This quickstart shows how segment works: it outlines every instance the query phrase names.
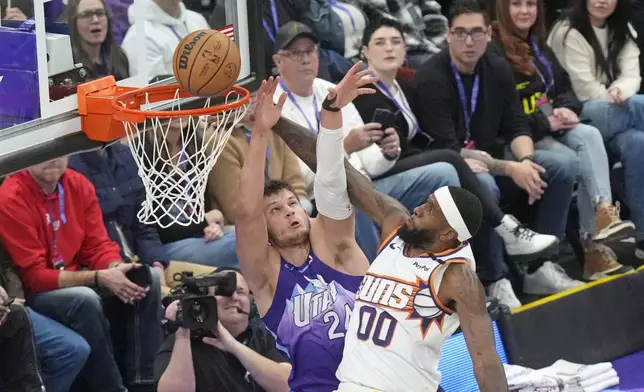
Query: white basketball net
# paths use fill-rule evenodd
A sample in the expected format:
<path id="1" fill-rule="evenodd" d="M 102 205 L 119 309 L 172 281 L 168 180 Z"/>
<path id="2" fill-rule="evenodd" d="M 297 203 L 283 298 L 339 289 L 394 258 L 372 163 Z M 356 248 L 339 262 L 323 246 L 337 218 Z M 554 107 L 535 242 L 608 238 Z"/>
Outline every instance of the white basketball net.
<path id="1" fill-rule="evenodd" d="M 245 115 L 248 105 L 242 105 L 236 109 L 225 111 L 209 116 L 162 119 L 153 116 L 142 123 L 123 121 L 128 143 L 139 169 L 138 173 L 144 184 L 146 196 L 137 216 L 143 224 L 156 224 L 163 228 L 176 224 L 186 226 L 203 222 L 205 217 L 204 205 L 206 188 L 209 175 L 236 125 Z M 172 101 L 172 111 L 181 110 L 179 89 Z M 226 103 L 234 101 L 240 97 L 232 91 L 226 98 Z M 168 140 L 177 140 L 182 147 L 171 149 Z M 207 99 L 204 107 L 210 106 L 210 99 Z M 145 103 L 150 104 L 148 97 Z"/>

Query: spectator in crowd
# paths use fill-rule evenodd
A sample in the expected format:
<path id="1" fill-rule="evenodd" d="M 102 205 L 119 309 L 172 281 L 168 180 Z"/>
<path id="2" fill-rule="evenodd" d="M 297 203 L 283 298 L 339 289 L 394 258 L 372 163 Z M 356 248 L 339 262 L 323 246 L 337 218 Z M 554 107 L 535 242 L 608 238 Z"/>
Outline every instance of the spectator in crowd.
<path id="1" fill-rule="evenodd" d="M 165 286 L 164 270 L 168 265 L 170 259 L 164 251 L 164 247 L 154 226 L 142 224 L 136 216 L 145 198 L 145 190 L 142 182 L 138 174 L 138 169 L 129 147 L 121 143 L 116 143 L 104 149 L 76 155 L 69 157 L 69 168 L 83 174 L 94 185 L 100 206 L 104 224 L 110 238 L 119 245 L 122 259 L 132 262 L 139 261 L 158 270 L 162 286 Z"/>
<path id="2" fill-rule="evenodd" d="M 407 62 L 410 67 L 417 68 L 432 55 L 439 53 L 445 41 L 445 36 L 447 28 L 447 20 L 441 13 L 441 6 L 438 2 L 431 0 L 418 1 L 414 0 L 350 0 L 360 6 L 367 16 L 370 24 L 384 18 L 395 20 L 399 22 L 403 31 L 407 47 Z"/>
<path id="3" fill-rule="evenodd" d="M 234 208 L 238 197 L 240 174 L 248 153 L 251 131 L 255 119 L 254 115 L 256 98 L 253 98 L 245 116 L 233 132 L 209 176 L 208 191 L 207 197 L 211 206 L 217 206 L 223 214 L 225 224 L 234 224 Z M 304 209 L 311 215 L 313 207 L 309 200 L 298 158 L 275 133 L 271 133 L 266 153 L 266 170 L 265 177 L 267 182 L 271 180 L 280 180 L 290 184 Z"/>
<path id="4" fill-rule="evenodd" d="M 607 153 L 600 132 L 593 126 L 581 123 L 578 116 L 583 108 L 572 90 L 569 76 L 546 44 L 543 7 L 542 1 L 526 0 L 498 0 L 496 12 L 497 19 L 494 23 L 494 30 L 497 40 L 496 49 L 507 58 L 513 68 L 516 87 L 525 113 L 528 119 L 536 149 L 569 154 L 568 148 L 576 153 L 579 163 L 577 203 L 579 211 L 580 237 L 585 251 L 584 276 L 586 280 L 596 280 L 615 273 L 622 273 L 632 269 L 618 263 L 616 255 L 610 248 L 594 241 L 607 241 L 632 234 L 634 227 L 633 222 L 620 220 L 618 208 L 613 205 Z"/>
<path id="5" fill-rule="evenodd" d="M 590 1 L 578 0 L 553 27 L 547 41 L 560 62 L 569 74 L 574 92 L 583 103 L 581 117 L 588 119 L 599 129 L 611 152 L 615 153 L 623 165 L 625 178 L 626 198 L 636 230 L 637 249 L 635 255 L 644 260 L 644 169 L 644 96 L 637 93 L 640 87 L 639 51 L 633 37 L 634 33 L 629 23 L 629 9 L 627 1 L 611 0 L 598 4 Z"/>
<path id="6" fill-rule="evenodd" d="M 237 278 L 237 289 L 231 297 L 216 296 L 219 321 L 214 337 L 204 337 L 200 340 L 191 337 L 191 330 L 179 327 L 173 335 L 168 337 L 157 355 L 154 366 L 158 392 L 240 392 L 289 391 L 288 382 L 291 366 L 277 349 L 275 339 L 256 318 L 251 309 L 250 291 L 244 278 L 236 268 L 222 267 L 216 272 L 233 271 Z M 175 320 L 179 301 L 175 301 L 166 308 L 166 318 L 171 321 Z M 214 289 L 210 288 L 210 295 L 214 295 Z"/>
<path id="7" fill-rule="evenodd" d="M 207 21 L 201 14 L 187 9 L 181 0 L 141 0 L 143 4 L 139 5 L 145 10 L 146 53 L 144 59 L 147 65 L 149 79 L 165 75 L 173 75 L 172 61 L 174 52 L 180 41 L 191 32 L 201 29 L 210 29 Z M 135 24 L 135 9 L 138 7 L 133 4 L 128 8 L 128 17 L 131 25 L 124 38 L 122 46 L 130 61 L 130 75 L 137 75 L 141 73 L 140 64 L 137 60 L 143 56 L 137 43 L 137 36 L 138 30 Z"/>
<path id="8" fill-rule="evenodd" d="M 88 79 L 95 79 L 105 76 L 112 75 L 118 80 L 126 79 L 129 75 L 129 62 L 124 50 L 114 41 L 112 21 L 104 0 L 69 0 L 66 8 L 68 25 L 70 29 L 74 61 L 83 64 L 86 71 Z"/>
<path id="9" fill-rule="evenodd" d="M 529 205 L 539 201 L 536 214 L 536 231 L 562 238 L 564 234 L 577 170 L 577 160 L 574 152 L 562 153 L 536 149 L 514 85 L 512 70 L 505 59 L 485 52 L 491 37 L 491 31 L 486 13 L 472 0 L 458 0 L 453 4 L 449 18 L 448 48 L 425 63 L 416 74 L 419 104 L 417 114 L 420 128 L 432 135 L 435 148 L 450 148 L 460 152 L 469 162 L 471 166 L 480 167 L 478 177 L 498 200 L 504 187 L 511 193 L 517 186 L 527 192 Z M 531 264 L 523 281 L 523 292 L 536 295 L 547 295 L 580 285 L 582 282 L 571 280 L 561 267 L 549 261 L 541 259 Z M 501 241 L 486 223 L 481 228 L 476 240 Z M 502 276 L 507 273 L 507 265 L 499 262 L 495 274 Z M 508 176 L 514 182 L 506 181 Z"/>
<path id="10" fill-rule="evenodd" d="M 279 97 L 282 92 L 286 92 L 288 97 L 282 115 L 298 124 L 308 127 L 313 133 L 317 133 L 319 126 L 319 110 L 328 90 L 335 86 L 316 77 L 318 64 L 317 49 L 318 40 L 308 27 L 293 21 L 279 29 L 277 40 L 279 49 L 274 57 L 281 79 L 275 97 Z M 342 109 L 345 134 L 344 145 L 351 164 L 369 178 L 375 178 L 387 172 L 396 162 L 400 153 L 400 141 L 394 128 L 381 129 L 380 124 L 372 123 L 364 124 L 354 105 L 350 103 Z M 459 186 L 456 173 L 453 167 L 445 162 L 412 169 L 389 177 L 374 181 L 375 187 L 380 191 L 398 199 L 410 210 L 425 202 L 428 191 L 446 185 Z M 375 226 L 364 214 L 356 212 L 357 240 L 369 260 L 375 259 L 379 242 L 379 236 Z M 302 161 L 301 166 L 308 189 L 314 184 L 314 174 Z"/>
<path id="11" fill-rule="evenodd" d="M 26 15 L 33 16 L 33 0 L 16 1 L 0 0 L 0 19 L 5 20 L 25 20 L 29 17 Z"/>
<path id="12" fill-rule="evenodd" d="M 215 267 L 238 264 L 235 248 L 235 232 L 224 232 L 224 217 L 220 210 L 206 207 L 205 219 L 200 223 L 193 223 L 190 218 L 194 208 L 190 202 L 197 199 L 187 196 L 191 191 L 191 187 L 183 182 L 176 190 L 186 196 L 176 199 L 171 197 L 160 200 L 168 214 L 162 217 L 157 228 L 161 242 L 165 245 L 161 249 L 169 260 L 177 260 Z M 156 170 L 160 173 L 166 173 L 172 165 L 178 165 L 187 174 L 188 182 L 194 181 L 192 166 L 201 164 L 195 158 L 195 148 L 202 145 L 203 132 L 198 125 L 186 118 L 181 119 L 173 119 L 164 131 L 158 131 L 164 133 L 165 145 L 159 154 L 168 154 L 164 159 L 156 160 Z M 151 138 L 145 145 L 147 157 L 155 156 L 158 152 L 153 151 L 155 143 L 152 132 L 147 132 L 145 137 Z M 174 181 L 180 182 L 185 180 L 181 178 Z M 201 134 L 192 135 L 193 131 Z M 157 176 L 160 182 L 162 176 Z"/>
<path id="13" fill-rule="evenodd" d="M 38 357 L 35 345 L 34 332 L 26 309 L 19 305 L 10 305 L 11 301 L 6 298 L 0 306 L 0 347 L 5 357 L 11 360 L 3 361 L 3 365 L 0 369 L 0 390 L 7 391 L 41 392 L 45 390 L 45 386 L 39 370 Z"/>
<path id="14" fill-rule="evenodd" d="M 135 0 L 105 0 L 110 17 L 110 20 L 112 24 L 114 42 L 119 45 L 121 45 L 126 34 L 130 26 L 130 22 L 128 16 L 128 10 Z"/>
<path id="15" fill-rule="evenodd" d="M 28 392 L 68 392 L 76 377 L 84 365 L 90 351 L 87 342 L 77 334 L 53 320 L 24 307 L 24 298 L 10 297 L 4 288 L 0 285 L 0 348 L 5 356 L 12 359 L 7 361 L 0 368 L 0 390 Z"/>
<path id="16" fill-rule="evenodd" d="M 326 6 L 321 6 L 319 2 L 315 1 L 310 2 L 287 0 L 262 0 L 262 6 L 263 14 L 262 23 L 266 38 L 264 42 L 266 57 L 266 63 L 270 71 L 269 74 L 276 74 L 275 65 L 273 59 L 276 35 L 280 27 L 291 21 L 307 21 L 303 16 L 305 11 L 309 17 L 308 21 L 313 27 L 314 23 L 310 18 L 320 17 L 321 10 Z M 333 82 L 341 80 L 353 63 L 342 55 L 331 48 L 319 47 L 319 65 L 318 77 L 325 80 Z M 331 20 L 321 25 L 328 27 L 334 24 Z M 325 20 L 333 18 L 329 13 L 324 13 Z M 210 24 L 214 26 L 213 21 L 217 16 L 213 14 Z M 340 23 L 335 19 L 335 24 Z M 336 31 L 338 26 L 333 26 Z"/>
<path id="17" fill-rule="evenodd" d="M 443 161 L 450 163 L 456 169 L 462 187 L 476 195 L 482 203 L 485 222 L 503 239 L 507 254 L 515 259 L 530 259 L 537 258 L 557 243 L 557 238 L 551 235 L 537 234 L 519 224 L 509 215 L 503 214 L 498 204 L 498 196 L 492 194 L 479 180 L 473 171 L 478 169 L 475 162 L 472 169 L 456 151 L 449 149 L 433 150 L 428 137 L 420 128 L 412 107 L 415 91 L 409 82 L 396 80 L 396 76 L 404 60 L 405 48 L 404 36 L 398 22 L 386 17 L 370 25 L 365 32 L 362 51 L 364 57 L 368 62 L 369 68 L 378 76 L 379 81 L 370 87 L 374 88 L 375 94 L 361 96 L 353 101 L 364 122 L 372 120 L 377 110 L 390 110 L 401 142 L 401 157 L 387 175 L 421 165 Z M 496 259 L 498 263 L 504 263 L 503 247 L 489 249 L 492 245 L 503 245 L 497 241 L 483 241 L 476 241 L 475 251 L 479 256 L 482 278 L 491 296 L 496 297 L 502 303 L 512 308 L 520 306 L 509 281 L 502 276 L 488 275 L 485 267 L 489 260 Z"/>
<path id="18" fill-rule="evenodd" d="M 332 50 L 344 56 L 345 58 L 357 60 L 359 55 L 360 41 L 364 30 L 368 22 L 365 15 L 358 6 L 356 6 L 352 0 L 325 0 L 323 1 L 311 1 L 303 10 L 301 22 L 311 27 L 316 36 L 320 38 L 320 45 L 324 48 Z"/>
<path id="19" fill-rule="evenodd" d="M 126 273 L 141 266 L 122 262 L 118 245 L 110 240 L 106 232 L 94 188 L 85 177 L 67 168 L 67 158 L 59 158 L 7 177 L 0 187 L 0 236 L 8 253 L 18 269 L 18 273 L 30 295 L 27 302 L 34 310 L 67 326 L 83 337 L 92 351 L 81 374 L 92 390 L 127 391 L 112 353 L 110 338 L 110 327 L 123 326 L 127 337 L 126 371 L 129 391 L 149 391 L 153 381 L 152 364 L 161 339 L 160 320 L 160 286 L 158 274 L 153 272 L 150 286 L 142 287 L 129 280 Z M 117 310 L 108 325 L 104 307 Z"/>

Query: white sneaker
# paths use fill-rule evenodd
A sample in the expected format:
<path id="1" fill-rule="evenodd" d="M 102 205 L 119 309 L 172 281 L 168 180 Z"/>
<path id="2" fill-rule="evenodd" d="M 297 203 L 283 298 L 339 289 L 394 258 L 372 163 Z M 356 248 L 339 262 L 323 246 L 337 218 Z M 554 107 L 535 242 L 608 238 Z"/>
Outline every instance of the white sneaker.
<path id="1" fill-rule="evenodd" d="M 515 261 L 533 260 L 543 256 L 555 246 L 558 242 L 558 238 L 552 235 L 539 234 L 523 226 L 511 215 L 505 215 L 500 225 L 493 229 L 504 241 L 507 254 Z"/>
<path id="2" fill-rule="evenodd" d="M 497 299 L 499 303 L 505 305 L 511 309 L 519 308 L 522 305 L 518 298 L 517 298 L 510 281 L 504 278 L 495 282 L 488 286 L 488 294 L 489 296 Z"/>
<path id="3" fill-rule="evenodd" d="M 547 261 L 535 272 L 524 276 L 523 289 L 524 293 L 534 295 L 549 295 L 583 285 L 584 283 L 580 281 L 574 280 L 567 275 L 565 271 L 560 265 Z"/>

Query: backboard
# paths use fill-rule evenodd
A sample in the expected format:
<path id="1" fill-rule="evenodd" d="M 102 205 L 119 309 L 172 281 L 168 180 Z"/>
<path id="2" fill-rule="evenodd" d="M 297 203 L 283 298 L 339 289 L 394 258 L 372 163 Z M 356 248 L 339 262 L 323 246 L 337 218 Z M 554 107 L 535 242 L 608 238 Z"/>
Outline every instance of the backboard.
<path id="1" fill-rule="evenodd" d="M 60 36 L 45 33 L 45 9 L 50 1 L 62 0 L 34 0 L 33 16 L 35 27 L 35 55 L 37 74 L 33 76 L 37 90 L 34 94 L 35 119 L 23 122 L 28 116 L 16 116 L 15 125 L 5 117 L 5 122 L 0 131 L 0 177 L 42 162 L 71 154 L 103 148 L 106 144 L 89 140 L 81 130 L 76 94 L 58 98 L 50 87 L 52 73 L 64 70 L 66 64 L 73 64 L 70 53 L 64 56 L 65 39 L 59 40 Z M 265 57 L 264 50 L 261 46 L 263 31 L 261 27 L 261 2 L 256 0 L 209 0 L 215 2 L 210 25 L 233 37 L 240 50 L 242 62 L 238 84 L 252 91 L 266 75 Z M 136 40 L 137 53 L 145 54 L 147 50 L 143 15 L 147 12 L 145 0 L 135 0 L 132 5 L 135 22 L 131 27 L 137 29 Z M 147 68 L 146 55 L 127 60 L 137 63 L 138 74 L 118 82 L 119 85 L 139 87 L 148 85 L 155 75 L 150 75 Z M 0 96 L 17 96 L 21 94 L 16 84 L 6 83 L 13 75 L 0 67 Z M 153 82 L 160 85 L 174 83 L 174 76 Z M 193 103 L 203 105 L 203 101 Z"/>

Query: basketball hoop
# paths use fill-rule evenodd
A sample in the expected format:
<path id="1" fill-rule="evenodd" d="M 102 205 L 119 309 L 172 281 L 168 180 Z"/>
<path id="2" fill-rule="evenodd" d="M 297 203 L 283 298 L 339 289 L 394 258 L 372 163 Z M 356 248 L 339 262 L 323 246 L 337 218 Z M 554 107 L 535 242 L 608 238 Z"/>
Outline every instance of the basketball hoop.
<path id="1" fill-rule="evenodd" d="M 196 97 L 177 85 L 140 88 L 119 87 L 105 80 L 114 77 L 108 77 L 79 86 L 79 111 L 82 117 L 82 128 L 91 140 L 112 141 L 125 136 L 139 169 L 138 173 L 144 184 L 146 196 L 138 215 L 139 221 L 145 224 L 156 224 L 163 228 L 176 224 L 186 226 L 203 222 L 205 215 L 205 192 L 209 175 L 233 130 L 246 113 L 250 99 L 250 93 L 242 87 L 234 86 L 225 95 L 223 103 L 211 106 L 211 98 L 207 98 L 202 108 L 192 109 L 181 109 L 181 99 Z M 167 140 L 179 143 L 179 151 L 170 151 Z M 170 110 L 153 110 L 161 105 Z M 105 89 L 105 83 L 112 85 Z"/>

